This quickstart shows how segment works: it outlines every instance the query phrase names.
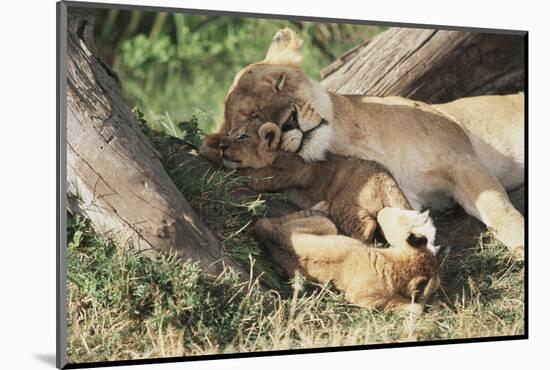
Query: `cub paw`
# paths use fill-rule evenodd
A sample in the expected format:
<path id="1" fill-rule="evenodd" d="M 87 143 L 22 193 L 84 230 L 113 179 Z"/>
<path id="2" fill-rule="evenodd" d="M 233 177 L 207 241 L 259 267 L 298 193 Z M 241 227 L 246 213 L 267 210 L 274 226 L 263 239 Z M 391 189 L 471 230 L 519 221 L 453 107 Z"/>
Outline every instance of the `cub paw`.
<path id="1" fill-rule="evenodd" d="M 395 311 L 399 313 L 407 315 L 411 315 L 414 317 L 418 317 L 422 315 L 424 311 L 424 305 L 417 303 L 409 303 L 407 304 L 402 304 L 395 307 Z"/>
<path id="2" fill-rule="evenodd" d="M 303 135 L 301 131 L 297 129 L 294 129 L 283 133 L 283 140 L 281 145 L 281 149 L 286 152 L 292 153 L 296 153 L 300 147 L 302 140 Z"/>
<path id="3" fill-rule="evenodd" d="M 329 212 L 329 206 L 328 202 L 324 201 L 321 201 L 309 209 L 314 212 L 318 212 L 320 216 L 327 216 Z"/>
<path id="4" fill-rule="evenodd" d="M 221 163 L 221 157 L 219 145 L 222 138 L 223 134 L 211 134 L 206 137 L 199 148 L 199 153 L 203 156 L 212 161 L 216 163 Z"/>

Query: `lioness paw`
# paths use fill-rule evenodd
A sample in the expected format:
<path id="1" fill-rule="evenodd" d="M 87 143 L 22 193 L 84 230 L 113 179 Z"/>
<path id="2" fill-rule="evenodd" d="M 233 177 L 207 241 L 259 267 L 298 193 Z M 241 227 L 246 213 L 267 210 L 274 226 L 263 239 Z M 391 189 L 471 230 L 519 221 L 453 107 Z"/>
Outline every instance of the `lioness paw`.
<path id="1" fill-rule="evenodd" d="M 300 106 L 296 105 L 297 114 L 298 116 L 298 120 L 300 127 L 302 131 L 307 131 L 312 129 L 316 127 L 324 121 L 323 117 L 321 117 L 319 113 L 315 110 L 310 100 L 306 102 L 306 103 Z"/>

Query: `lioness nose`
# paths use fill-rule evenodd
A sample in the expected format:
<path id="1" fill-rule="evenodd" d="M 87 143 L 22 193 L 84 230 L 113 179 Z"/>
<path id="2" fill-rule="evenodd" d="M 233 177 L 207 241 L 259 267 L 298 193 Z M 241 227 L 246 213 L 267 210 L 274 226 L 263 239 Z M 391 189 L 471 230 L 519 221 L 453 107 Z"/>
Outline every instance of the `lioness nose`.
<path id="1" fill-rule="evenodd" d="M 229 146 L 229 144 L 227 142 L 223 141 L 221 141 L 219 145 L 220 149 L 223 151 L 225 151 Z"/>

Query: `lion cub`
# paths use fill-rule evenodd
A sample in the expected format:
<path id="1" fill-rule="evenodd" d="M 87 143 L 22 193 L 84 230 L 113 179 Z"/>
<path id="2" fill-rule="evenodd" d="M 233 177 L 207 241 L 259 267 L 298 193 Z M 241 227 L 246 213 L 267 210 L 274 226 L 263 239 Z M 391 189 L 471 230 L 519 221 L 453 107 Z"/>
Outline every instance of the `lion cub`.
<path id="1" fill-rule="evenodd" d="M 292 201 L 305 210 L 324 200 L 324 211 L 336 224 L 344 234 L 357 239 L 364 243 L 371 243 L 377 226 L 376 218 L 379 211 L 386 207 L 398 208 L 408 210 L 413 209 L 393 178 L 385 168 L 376 162 L 350 158 L 332 157 L 325 161 L 308 163 L 296 154 L 281 151 L 281 129 L 275 123 L 263 123 L 250 123 L 228 135 L 219 142 L 223 164 L 230 168 L 237 168 L 241 174 L 252 177 L 248 185 L 256 191 L 273 191 L 286 190 Z M 434 240 L 427 241 L 432 245 Z"/>
<path id="2" fill-rule="evenodd" d="M 420 214 L 418 212 L 393 208 L 384 208 L 378 214 L 378 221 L 392 248 L 370 248 L 357 240 L 346 236 L 338 235 L 336 225 L 321 212 L 313 210 L 301 211 L 278 218 L 260 219 L 255 226 L 255 232 L 259 240 L 267 247 L 275 261 L 282 266 L 289 276 L 299 272 L 308 278 L 323 283 L 331 281 L 336 288 L 344 292 L 347 300 L 358 305 L 384 310 L 394 310 L 410 312 L 417 314 L 422 313 L 424 305 L 438 288 L 440 283 L 438 265 L 433 252 L 429 249 L 427 236 L 434 229 L 427 212 Z"/>

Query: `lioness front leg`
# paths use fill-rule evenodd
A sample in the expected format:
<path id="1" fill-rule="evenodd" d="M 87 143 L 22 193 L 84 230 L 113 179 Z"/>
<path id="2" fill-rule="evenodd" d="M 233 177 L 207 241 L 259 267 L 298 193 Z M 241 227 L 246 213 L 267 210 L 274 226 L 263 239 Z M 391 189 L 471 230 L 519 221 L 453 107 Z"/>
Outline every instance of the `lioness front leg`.
<path id="1" fill-rule="evenodd" d="M 496 178 L 487 171 L 477 158 L 470 158 L 460 162 L 450 174 L 454 182 L 453 194 L 455 199 L 468 213 L 481 221 L 487 226 L 493 229 L 498 239 L 509 248 L 516 258 L 523 260 L 524 256 L 524 219 L 520 212 L 513 206 L 505 190 Z"/>

